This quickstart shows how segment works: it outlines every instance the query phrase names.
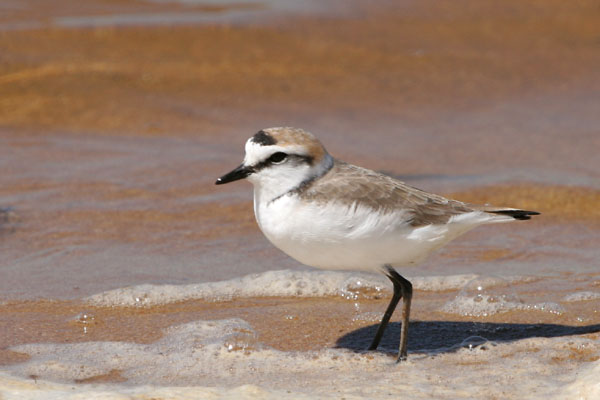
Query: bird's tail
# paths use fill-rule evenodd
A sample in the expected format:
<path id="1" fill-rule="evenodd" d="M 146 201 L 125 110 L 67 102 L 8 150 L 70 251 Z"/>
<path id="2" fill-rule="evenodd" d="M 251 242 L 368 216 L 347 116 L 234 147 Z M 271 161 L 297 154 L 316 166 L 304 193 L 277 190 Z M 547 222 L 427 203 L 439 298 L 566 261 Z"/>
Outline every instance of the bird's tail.
<path id="1" fill-rule="evenodd" d="M 486 206 L 474 206 L 470 205 L 475 209 L 488 213 L 501 215 L 511 217 L 517 220 L 527 220 L 531 219 L 531 216 L 540 215 L 540 213 L 535 211 L 530 211 L 511 208 L 500 207 Z"/>

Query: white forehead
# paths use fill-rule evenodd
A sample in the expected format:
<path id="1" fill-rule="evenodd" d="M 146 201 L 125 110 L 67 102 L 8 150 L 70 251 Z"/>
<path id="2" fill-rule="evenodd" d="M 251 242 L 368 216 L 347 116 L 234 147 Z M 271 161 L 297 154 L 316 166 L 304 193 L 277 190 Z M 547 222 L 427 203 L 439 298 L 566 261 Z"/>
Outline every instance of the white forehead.
<path id="1" fill-rule="evenodd" d="M 289 154 L 295 154 L 305 156 L 310 156 L 309 151 L 306 146 L 300 145 L 262 145 L 257 143 L 252 140 L 254 138 L 249 138 L 245 145 L 245 152 L 244 165 L 250 166 L 251 165 L 255 165 L 265 160 L 273 154 L 277 152 L 283 152 Z"/>

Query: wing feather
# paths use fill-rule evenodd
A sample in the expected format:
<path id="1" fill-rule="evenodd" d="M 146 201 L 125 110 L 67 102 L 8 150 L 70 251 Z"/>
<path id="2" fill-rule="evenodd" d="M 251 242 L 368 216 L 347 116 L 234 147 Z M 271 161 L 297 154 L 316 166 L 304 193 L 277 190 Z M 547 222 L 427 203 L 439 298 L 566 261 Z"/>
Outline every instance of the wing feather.
<path id="1" fill-rule="evenodd" d="M 474 211 L 472 208 L 461 202 L 449 199 L 414 188 L 386 175 L 336 160 L 331 170 L 318 179 L 303 187 L 301 193 L 303 198 L 313 201 L 325 202 L 337 202 L 352 207 L 368 207 L 380 212 L 393 212 L 403 208 L 409 225 L 418 226 L 446 223 L 452 216 Z"/>

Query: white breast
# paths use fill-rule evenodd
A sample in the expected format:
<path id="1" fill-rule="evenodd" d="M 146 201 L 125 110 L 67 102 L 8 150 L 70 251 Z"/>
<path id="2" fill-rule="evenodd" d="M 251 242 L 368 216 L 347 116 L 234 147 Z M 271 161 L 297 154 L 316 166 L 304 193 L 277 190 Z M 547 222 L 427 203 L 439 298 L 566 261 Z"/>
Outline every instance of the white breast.
<path id="1" fill-rule="evenodd" d="M 255 213 L 258 224 L 265 236 L 277 247 L 300 262 L 316 268 L 377 271 L 385 264 L 397 266 L 417 263 L 439 247 L 483 222 L 479 212 L 469 213 L 474 215 L 469 218 L 461 217 L 458 221 L 442 225 L 430 225 L 416 228 L 408 224 L 406 214 L 401 211 L 389 213 L 379 213 L 368 207 L 356 206 L 348 206 L 332 202 L 328 204 L 304 202 L 296 195 L 287 195 L 269 203 L 261 201 L 255 189 Z"/>

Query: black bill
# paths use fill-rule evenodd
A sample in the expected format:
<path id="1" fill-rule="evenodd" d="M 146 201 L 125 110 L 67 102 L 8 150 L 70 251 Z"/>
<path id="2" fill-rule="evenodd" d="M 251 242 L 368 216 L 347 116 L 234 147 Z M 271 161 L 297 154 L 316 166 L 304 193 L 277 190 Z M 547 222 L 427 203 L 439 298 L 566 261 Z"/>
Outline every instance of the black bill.
<path id="1" fill-rule="evenodd" d="M 251 168 L 247 167 L 242 164 L 230 172 L 217 179 L 218 180 L 214 183 L 218 185 L 227 183 L 246 178 L 248 176 L 254 171 Z"/>

